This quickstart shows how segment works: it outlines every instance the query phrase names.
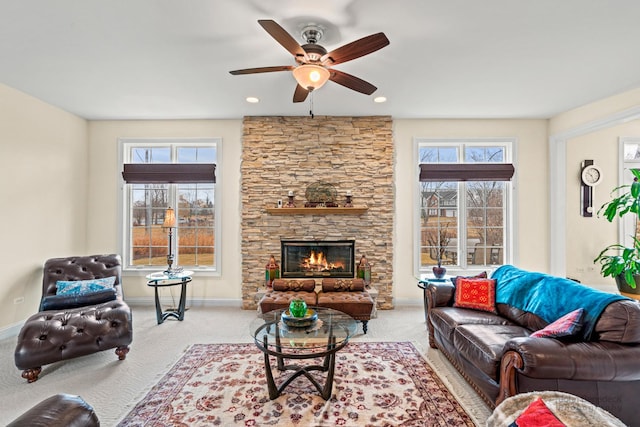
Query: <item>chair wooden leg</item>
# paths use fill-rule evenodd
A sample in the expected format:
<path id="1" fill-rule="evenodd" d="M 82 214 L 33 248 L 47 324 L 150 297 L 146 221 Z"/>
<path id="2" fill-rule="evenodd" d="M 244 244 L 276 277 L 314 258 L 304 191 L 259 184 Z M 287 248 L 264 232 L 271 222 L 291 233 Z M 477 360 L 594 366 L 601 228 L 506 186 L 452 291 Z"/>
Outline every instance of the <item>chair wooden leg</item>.
<path id="1" fill-rule="evenodd" d="M 120 346 L 122 347 L 117 347 L 115 351 L 116 355 L 118 355 L 119 360 L 125 360 L 127 354 L 130 350 L 128 346 Z"/>
<path id="2" fill-rule="evenodd" d="M 41 367 L 37 367 L 35 368 L 26 369 L 22 372 L 21 376 L 26 379 L 27 379 L 28 383 L 30 383 L 35 382 L 38 378 L 38 377 L 41 372 Z"/>

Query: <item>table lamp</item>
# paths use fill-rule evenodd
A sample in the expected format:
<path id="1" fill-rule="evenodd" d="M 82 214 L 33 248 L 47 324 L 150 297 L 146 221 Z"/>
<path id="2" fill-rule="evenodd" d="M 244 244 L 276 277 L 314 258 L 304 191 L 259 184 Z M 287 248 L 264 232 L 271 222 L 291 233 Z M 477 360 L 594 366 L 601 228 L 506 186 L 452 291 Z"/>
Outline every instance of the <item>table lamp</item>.
<path id="1" fill-rule="evenodd" d="M 168 251 L 167 260 L 168 268 L 164 272 L 169 275 L 173 271 L 172 267 L 174 259 L 174 256 L 172 252 L 172 244 L 173 228 L 175 228 L 176 223 L 175 212 L 170 206 L 165 213 L 164 221 L 162 227 L 168 229 Z"/>

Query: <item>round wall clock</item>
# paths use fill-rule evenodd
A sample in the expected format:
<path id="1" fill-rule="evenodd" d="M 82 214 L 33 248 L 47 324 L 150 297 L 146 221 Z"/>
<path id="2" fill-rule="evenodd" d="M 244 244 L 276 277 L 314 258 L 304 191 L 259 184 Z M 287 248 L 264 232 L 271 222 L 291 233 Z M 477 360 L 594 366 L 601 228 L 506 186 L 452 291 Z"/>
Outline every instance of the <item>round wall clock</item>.
<path id="1" fill-rule="evenodd" d="M 602 180 L 602 173 L 599 167 L 595 165 L 588 165 L 582 169 L 581 178 L 583 183 L 588 186 L 594 186 L 599 184 Z"/>

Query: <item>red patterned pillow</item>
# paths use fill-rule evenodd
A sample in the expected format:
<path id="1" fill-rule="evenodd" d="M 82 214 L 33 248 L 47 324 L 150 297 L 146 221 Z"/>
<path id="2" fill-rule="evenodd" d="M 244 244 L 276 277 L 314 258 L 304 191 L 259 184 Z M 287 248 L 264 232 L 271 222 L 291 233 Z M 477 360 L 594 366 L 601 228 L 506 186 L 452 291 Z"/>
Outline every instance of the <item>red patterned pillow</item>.
<path id="1" fill-rule="evenodd" d="M 545 404 L 542 398 L 538 398 L 529 405 L 513 423 L 508 426 L 511 427 L 537 427 L 541 426 L 554 427 L 565 427 L 565 424 L 562 423 Z"/>
<path id="2" fill-rule="evenodd" d="M 466 278 L 460 277 L 456 279 L 456 286 L 453 307 L 467 308 L 491 312 L 497 314 L 495 303 L 495 279 Z"/>
<path id="3" fill-rule="evenodd" d="M 548 325 L 544 328 L 535 332 L 530 335 L 532 337 L 548 337 L 553 338 L 576 335 L 582 327 L 582 318 L 584 313 L 584 309 L 580 308 L 566 314 Z"/>

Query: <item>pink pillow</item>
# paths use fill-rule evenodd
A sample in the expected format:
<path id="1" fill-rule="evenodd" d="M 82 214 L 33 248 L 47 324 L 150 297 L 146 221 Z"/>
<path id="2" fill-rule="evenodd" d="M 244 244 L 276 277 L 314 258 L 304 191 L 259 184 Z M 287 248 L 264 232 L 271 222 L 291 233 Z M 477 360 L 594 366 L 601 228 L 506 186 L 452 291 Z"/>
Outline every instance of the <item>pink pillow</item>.
<path id="1" fill-rule="evenodd" d="M 566 314 L 548 325 L 544 328 L 535 332 L 530 335 L 532 337 L 546 337 L 553 338 L 576 335 L 582 329 L 582 318 L 584 313 L 584 309 L 580 308 Z"/>

